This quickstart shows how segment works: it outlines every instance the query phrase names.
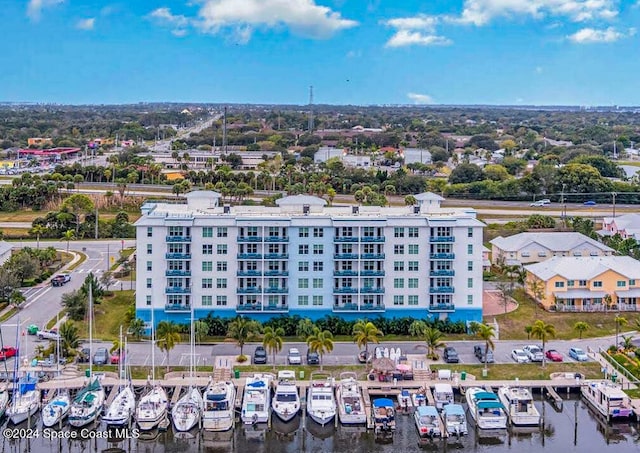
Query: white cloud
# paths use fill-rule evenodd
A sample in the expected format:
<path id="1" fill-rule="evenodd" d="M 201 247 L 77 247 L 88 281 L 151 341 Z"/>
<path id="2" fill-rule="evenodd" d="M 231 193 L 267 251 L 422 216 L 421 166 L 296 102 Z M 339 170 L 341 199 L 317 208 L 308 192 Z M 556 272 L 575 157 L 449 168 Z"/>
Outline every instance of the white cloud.
<path id="1" fill-rule="evenodd" d="M 169 8 L 161 7 L 151 12 L 148 16 L 150 19 L 163 26 L 166 26 L 172 28 L 171 32 L 174 36 L 181 37 L 187 34 L 186 28 L 189 24 L 189 19 L 183 15 L 174 15 Z"/>
<path id="2" fill-rule="evenodd" d="M 183 29 L 175 29 L 171 31 L 171 35 L 172 34 L 177 37 L 182 37 L 187 35 L 187 30 Z"/>
<path id="3" fill-rule="evenodd" d="M 76 28 L 82 30 L 90 30 L 94 29 L 95 23 L 95 18 L 85 18 L 87 19 L 82 19 L 77 22 L 76 24 Z"/>
<path id="4" fill-rule="evenodd" d="M 42 11 L 43 9 L 59 5 L 65 2 L 62 0 L 29 0 L 27 7 L 27 15 L 30 19 L 34 21 L 38 21 L 41 17 Z"/>
<path id="5" fill-rule="evenodd" d="M 407 97 L 416 104 L 433 104 L 434 102 L 433 98 L 429 95 L 425 94 L 411 93 L 407 93 Z"/>
<path id="6" fill-rule="evenodd" d="M 440 19 L 436 16 L 419 15 L 414 17 L 407 17 L 391 19 L 384 22 L 387 26 L 399 29 L 434 31 Z"/>
<path id="7" fill-rule="evenodd" d="M 571 35 L 567 36 L 568 39 L 573 42 L 579 44 L 606 43 L 611 43 L 630 36 L 634 35 L 636 31 L 634 28 L 629 29 L 627 33 L 621 32 L 612 27 L 608 27 L 607 29 L 584 28 Z"/>
<path id="8" fill-rule="evenodd" d="M 535 73 L 537 74 L 541 74 L 543 71 L 543 67 L 539 66 L 538 65 L 535 69 Z"/>
<path id="9" fill-rule="evenodd" d="M 422 33 L 418 31 L 404 30 L 398 30 L 387 42 L 384 46 L 394 48 L 414 45 L 427 46 L 444 46 L 452 44 L 451 40 L 443 36 L 427 34 Z"/>
<path id="10" fill-rule="evenodd" d="M 358 49 L 359 50 L 351 50 L 347 52 L 346 57 L 349 58 L 358 58 L 362 56 L 362 51 Z"/>

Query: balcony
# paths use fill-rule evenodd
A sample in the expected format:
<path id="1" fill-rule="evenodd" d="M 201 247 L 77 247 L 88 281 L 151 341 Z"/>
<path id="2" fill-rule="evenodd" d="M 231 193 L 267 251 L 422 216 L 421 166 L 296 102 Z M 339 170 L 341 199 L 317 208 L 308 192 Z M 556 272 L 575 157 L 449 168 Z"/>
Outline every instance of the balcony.
<path id="1" fill-rule="evenodd" d="M 165 275 L 168 277 L 190 277 L 191 275 L 191 271 L 189 270 L 166 270 Z"/>
<path id="2" fill-rule="evenodd" d="M 428 308 L 429 312 L 454 312 L 455 310 L 455 305 L 453 304 L 448 304 L 442 303 L 444 304 L 430 304 Z"/>
<path id="3" fill-rule="evenodd" d="M 190 260 L 191 258 L 191 254 L 189 253 L 166 253 L 165 258 L 169 260 Z"/>
<path id="4" fill-rule="evenodd" d="M 265 238 L 265 242 L 278 243 L 282 243 L 290 241 L 288 236 L 270 236 Z"/>
<path id="5" fill-rule="evenodd" d="M 262 272 L 258 270 L 246 270 L 242 271 L 237 271 L 237 276 L 242 277 L 247 277 L 262 276 Z"/>
<path id="6" fill-rule="evenodd" d="M 333 293 L 338 294 L 353 294 L 357 293 L 357 288 L 353 287 L 339 287 L 333 289 Z"/>
<path id="7" fill-rule="evenodd" d="M 373 294 L 381 294 L 385 292 L 384 287 L 362 287 L 360 291 L 360 293 Z"/>
<path id="8" fill-rule="evenodd" d="M 438 287 L 430 287 L 429 292 L 432 293 L 437 294 L 441 294 L 454 293 L 454 287 L 450 286 L 440 286 Z"/>
<path id="9" fill-rule="evenodd" d="M 255 304 L 238 304 L 236 307 L 236 311 L 239 312 L 249 312 L 262 311 L 262 304 L 257 303 Z"/>
<path id="10" fill-rule="evenodd" d="M 353 242 L 358 242 L 358 237 L 350 236 L 336 236 L 338 237 L 334 237 L 334 242 L 344 243 Z"/>
<path id="11" fill-rule="evenodd" d="M 361 259 L 372 260 L 381 260 L 385 259 L 385 254 L 383 253 L 365 253 L 360 255 Z"/>
<path id="12" fill-rule="evenodd" d="M 190 294 L 191 292 L 191 287 L 190 287 L 171 286 L 173 287 L 166 287 L 165 289 L 165 293 L 168 294 Z"/>
<path id="13" fill-rule="evenodd" d="M 189 305 L 177 304 L 165 304 L 165 311 L 178 312 L 190 312 L 191 310 L 191 306 Z"/>
<path id="14" fill-rule="evenodd" d="M 381 270 L 363 270 L 365 271 L 361 271 L 360 274 L 362 276 L 383 276 L 385 275 L 385 271 Z"/>
<path id="15" fill-rule="evenodd" d="M 433 270 L 431 271 L 430 272 L 430 276 L 435 277 L 452 277 L 456 274 L 454 270 Z"/>
<path id="16" fill-rule="evenodd" d="M 251 243 L 262 242 L 262 237 L 260 236 L 239 236 L 238 235 L 237 240 L 238 243 L 242 243 L 251 242 Z"/>
<path id="17" fill-rule="evenodd" d="M 264 291 L 265 293 L 276 294 L 285 294 L 288 292 L 288 288 L 286 287 L 267 287 Z"/>
<path id="18" fill-rule="evenodd" d="M 350 304 L 334 305 L 333 307 L 333 311 L 359 311 L 358 306 L 357 304 L 352 303 Z"/>
<path id="19" fill-rule="evenodd" d="M 265 271 L 264 274 L 266 276 L 283 276 L 285 277 L 289 275 L 289 272 L 284 270 L 268 270 L 270 271 Z"/>
<path id="20" fill-rule="evenodd" d="M 264 255 L 264 259 L 269 260 L 285 260 L 289 258 L 289 255 L 285 253 L 268 253 Z"/>
<path id="21" fill-rule="evenodd" d="M 237 254 L 237 256 L 238 259 L 260 259 L 262 258 L 262 254 L 254 253 L 241 253 Z"/>
<path id="22" fill-rule="evenodd" d="M 455 240 L 454 236 L 431 236 L 430 238 L 430 242 L 435 243 L 453 243 Z"/>
<path id="23" fill-rule="evenodd" d="M 262 291 L 260 286 L 252 286 L 250 287 L 245 287 L 237 288 L 237 294 L 258 294 Z"/>
<path id="24" fill-rule="evenodd" d="M 434 253 L 430 254 L 430 259 L 437 260 L 454 260 L 455 258 L 455 254 L 453 253 Z"/>
<path id="25" fill-rule="evenodd" d="M 365 237 L 361 237 L 361 242 L 372 243 L 380 243 L 385 242 L 385 237 L 383 236 L 363 236 Z"/>
<path id="26" fill-rule="evenodd" d="M 358 254 L 350 253 L 336 253 L 338 254 L 334 254 L 334 259 L 341 260 L 357 260 L 358 258 Z"/>
<path id="27" fill-rule="evenodd" d="M 334 270 L 334 271 L 333 275 L 337 277 L 342 277 L 357 276 L 358 274 L 358 272 L 357 271 L 349 270 Z"/>
<path id="28" fill-rule="evenodd" d="M 384 312 L 385 310 L 385 305 L 383 304 L 363 304 L 360 306 L 360 310 L 365 311 L 377 311 Z"/>
<path id="29" fill-rule="evenodd" d="M 166 242 L 175 243 L 177 242 L 182 243 L 186 243 L 191 242 L 192 239 L 191 236 L 166 236 Z"/>
<path id="30" fill-rule="evenodd" d="M 267 305 L 264 307 L 264 311 L 277 312 L 287 312 L 290 310 L 289 309 L 288 305 L 278 305 L 272 304 L 274 305 L 269 304 L 271 305 Z"/>

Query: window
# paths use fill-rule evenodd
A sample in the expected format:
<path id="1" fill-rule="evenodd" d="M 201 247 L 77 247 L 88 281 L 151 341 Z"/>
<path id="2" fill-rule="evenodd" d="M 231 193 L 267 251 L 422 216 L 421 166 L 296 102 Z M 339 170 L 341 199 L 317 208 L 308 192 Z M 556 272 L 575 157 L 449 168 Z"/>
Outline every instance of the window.
<path id="1" fill-rule="evenodd" d="M 323 237 L 324 235 L 324 230 L 321 228 L 313 228 L 313 237 L 319 238 L 317 237 Z"/>
<path id="2" fill-rule="evenodd" d="M 409 244 L 408 247 L 408 253 L 411 254 L 419 254 L 419 245 L 417 244 Z"/>
<path id="3" fill-rule="evenodd" d="M 594 281 L 593 284 L 594 287 L 602 287 L 602 281 Z"/>
<path id="4" fill-rule="evenodd" d="M 202 237 L 205 238 L 209 238 L 213 237 L 213 228 L 211 227 L 203 227 L 202 232 Z"/>
<path id="5" fill-rule="evenodd" d="M 202 254 L 205 255 L 212 255 L 213 253 L 213 245 L 211 244 L 203 244 L 202 247 Z"/>
<path id="6" fill-rule="evenodd" d="M 467 303 L 468 305 L 472 305 L 473 303 L 473 295 L 469 294 L 471 295 L 467 295 Z"/>
<path id="7" fill-rule="evenodd" d="M 314 255 L 323 254 L 323 245 L 321 244 L 316 244 L 314 245 L 313 246 L 313 253 Z"/>
<path id="8" fill-rule="evenodd" d="M 473 229 L 474 228 L 470 227 L 469 226 L 467 234 L 468 238 L 472 238 L 473 236 Z"/>
<path id="9" fill-rule="evenodd" d="M 314 295 L 313 298 L 312 302 L 314 306 L 319 306 L 323 305 L 323 296 L 321 295 Z"/>
<path id="10" fill-rule="evenodd" d="M 301 306 L 308 306 L 309 304 L 309 300 L 307 295 L 299 295 L 298 298 L 298 305 Z"/>
<path id="11" fill-rule="evenodd" d="M 152 288 L 152 278 L 147 278 L 146 281 L 146 287 L 148 288 Z"/>
<path id="12" fill-rule="evenodd" d="M 219 289 L 226 289 L 227 287 L 227 279 L 225 278 L 220 278 L 216 279 L 216 287 Z"/>
<path id="13" fill-rule="evenodd" d="M 522 257 L 530 257 L 530 252 L 526 251 L 523 251 L 521 254 Z"/>
<path id="14" fill-rule="evenodd" d="M 404 228 L 396 227 L 394 227 L 394 237 L 399 238 L 403 238 L 404 236 Z"/>
<path id="15" fill-rule="evenodd" d="M 220 295 L 216 296 L 216 305 L 219 306 L 226 306 L 227 304 L 227 296 L 223 295 Z"/>
<path id="16" fill-rule="evenodd" d="M 152 231 L 153 231 L 152 227 L 147 227 L 147 237 L 152 237 Z"/>
<path id="17" fill-rule="evenodd" d="M 563 288 L 564 286 L 564 282 L 560 281 L 556 282 L 555 283 L 555 287 L 558 288 Z"/>
<path id="18" fill-rule="evenodd" d="M 309 228 L 305 227 L 303 228 L 299 228 L 299 237 L 309 237 Z"/>
<path id="19" fill-rule="evenodd" d="M 217 237 L 220 238 L 224 238 L 228 237 L 228 231 L 227 227 L 218 227 L 217 230 Z"/>
<path id="20" fill-rule="evenodd" d="M 304 255 L 309 254 L 309 246 L 305 244 L 301 244 L 300 246 L 299 244 L 299 253 L 300 255 Z"/>
<path id="21" fill-rule="evenodd" d="M 467 253 L 470 255 L 474 254 L 473 253 L 473 244 L 468 244 L 467 247 Z"/>
<path id="22" fill-rule="evenodd" d="M 467 264 L 467 270 L 469 271 L 473 271 L 473 261 L 468 261 Z"/>
<path id="23" fill-rule="evenodd" d="M 582 256 L 582 253 L 578 251 L 576 252 L 575 253 L 574 251 L 573 256 L 577 256 L 578 257 Z"/>
<path id="24" fill-rule="evenodd" d="M 324 262 L 320 261 L 314 261 L 313 264 L 313 271 L 315 272 L 319 272 L 323 271 L 324 267 Z"/>
<path id="25" fill-rule="evenodd" d="M 152 271 L 152 261 L 147 261 L 146 266 L 146 270 L 148 271 Z"/>
<path id="26" fill-rule="evenodd" d="M 472 278 L 468 278 L 467 281 L 467 287 L 469 288 L 473 288 L 473 283 L 474 279 Z"/>
<path id="27" fill-rule="evenodd" d="M 630 279 L 628 283 L 630 287 L 631 286 L 635 286 L 635 283 L 636 285 L 635 279 Z"/>
<path id="28" fill-rule="evenodd" d="M 573 287 L 574 285 L 574 280 L 568 280 L 567 283 L 567 287 Z"/>
<path id="29" fill-rule="evenodd" d="M 625 287 L 626 285 L 626 281 L 617 281 L 617 287 Z"/>
<path id="30" fill-rule="evenodd" d="M 210 261 L 203 261 L 202 264 L 202 271 L 205 272 L 211 272 L 213 268 L 212 266 L 212 262 Z"/>
<path id="31" fill-rule="evenodd" d="M 579 286 L 583 286 L 581 287 L 587 286 L 587 281 L 585 280 L 579 280 Z"/>
<path id="32" fill-rule="evenodd" d="M 220 262 L 220 260 L 217 264 L 216 268 L 218 272 L 223 272 L 227 271 L 227 263 L 226 261 Z"/>
<path id="33" fill-rule="evenodd" d="M 400 245 L 396 244 L 395 246 L 394 244 L 394 254 L 404 254 L 404 245 Z"/>
<path id="34" fill-rule="evenodd" d="M 301 272 L 305 272 L 309 271 L 309 262 L 305 261 L 302 261 L 298 263 L 298 270 Z"/>
<path id="35" fill-rule="evenodd" d="M 396 305 L 404 305 L 404 296 L 402 295 L 394 295 L 393 304 Z"/>
<path id="36" fill-rule="evenodd" d="M 408 264 L 408 271 L 418 271 L 419 269 L 419 262 L 417 261 L 409 261 Z"/>
<path id="37" fill-rule="evenodd" d="M 538 257 L 546 257 L 546 252 L 538 252 Z"/>
<path id="38" fill-rule="evenodd" d="M 403 288 L 404 288 L 404 279 L 402 278 L 394 278 L 394 288 L 398 289 Z"/>
<path id="39" fill-rule="evenodd" d="M 152 302 L 152 297 L 151 295 L 147 295 L 146 298 L 146 304 L 147 306 L 151 306 Z"/>
<path id="40" fill-rule="evenodd" d="M 307 278 L 300 278 L 302 279 L 298 279 L 298 288 L 301 289 L 307 289 L 309 286 L 309 279 Z"/>
<path id="41" fill-rule="evenodd" d="M 419 287 L 419 279 L 417 278 L 409 278 L 408 281 L 408 288 L 410 288 L 414 289 Z"/>
<path id="42" fill-rule="evenodd" d="M 394 264 L 394 271 L 398 272 L 399 271 L 404 271 L 404 262 L 402 261 L 395 261 Z"/>
<path id="43" fill-rule="evenodd" d="M 419 228 L 415 227 L 409 227 L 408 230 L 408 237 L 411 238 L 418 238 L 419 236 Z"/>
<path id="44" fill-rule="evenodd" d="M 408 298 L 408 305 L 410 305 L 417 306 L 419 301 L 419 296 L 417 295 L 409 295 Z"/>
<path id="45" fill-rule="evenodd" d="M 202 280 L 202 288 L 204 289 L 208 289 L 212 288 L 212 278 L 205 278 L 203 279 Z"/>
<path id="46" fill-rule="evenodd" d="M 322 289 L 323 287 L 323 279 L 321 278 L 314 278 L 313 281 L 313 288 L 316 289 Z"/>
<path id="47" fill-rule="evenodd" d="M 152 254 L 152 244 L 147 244 L 146 249 L 146 253 L 148 254 Z"/>
<path id="48" fill-rule="evenodd" d="M 202 295 L 201 300 L 202 307 L 203 306 L 212 306 L 212 296 L 210 295 Z"/>
<path id="49" fill-rule="evenodd" d="M 217 254 L 222 255 L 226 255 L 227 253 L 227 244 L 218 244 L 217 247 Z"/>

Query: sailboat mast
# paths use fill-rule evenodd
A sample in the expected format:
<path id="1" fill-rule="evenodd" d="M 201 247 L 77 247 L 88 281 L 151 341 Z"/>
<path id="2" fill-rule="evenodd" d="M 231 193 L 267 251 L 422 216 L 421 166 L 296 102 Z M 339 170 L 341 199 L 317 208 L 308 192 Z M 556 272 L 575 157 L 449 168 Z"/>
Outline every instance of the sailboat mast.
<path id="1" fill-rule="evenodd" d="M 194 312 L 193 305 L 191 305 L 190 320 L 190 334 L 191 332 L 190 339 L 190 377 L 193 383 L 194 361 L 194 352 L 195 347 L 194 336 Z"/>
<path id="2" fill-rule="evenodd" d="M 119 378 L 120 386 L 122 386 L 123 364 L 122 365 L 123 359 L 123 347 L 122 349 L 123 344 L 123 340 L 122 325 L 120 325 L 119 340 L 119 358 L 118 363 L 119 367 Z"/>
<path id="3" fill-rule="evenodd" d="M 19 315 L 17 320 L 16 335 L 16 339 L 17 351 L 16 358 L 14 362 L 14 370 L 13 383 L 12 402 L 12 406 L 14 410 L 17 402 L 18 394 L 18 379 L 17 379 L 19 367 L 20 357 L 20 330 L 21 326 L 20 317 Z"/>
<path id="4" fill-rule="evenodd" d="M 151 375 L 152 384 L 155 385 L 155 336 L 154 313 L 154 309 L 152 306 L 151 311 L 151 360 L 152 364 Z"/>
<path id="5" fill-rule="evenodd" d="M 92 282 L 88 285 L 89 287 L 89 300 L 88 304 L 89 312 L 89 350 L 90 354 L 89 355 L 89 376 L 91 379 L 92 375 L 93 349 L 92 340 L 92 315 L 93 305 L 92 286 Z"/>

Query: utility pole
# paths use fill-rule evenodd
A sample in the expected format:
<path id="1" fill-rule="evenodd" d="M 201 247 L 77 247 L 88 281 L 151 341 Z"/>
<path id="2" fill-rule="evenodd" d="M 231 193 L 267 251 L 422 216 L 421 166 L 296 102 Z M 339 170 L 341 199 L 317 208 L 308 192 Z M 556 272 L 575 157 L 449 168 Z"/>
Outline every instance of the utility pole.
<path id="1" fill-rule="evenodd" d="M 564 193 L 566 186 L 567 185 L 563 183 L 562 186 L 561 198 L 562 210 L 562 215 L 561 215 L 563 222 L 563 224 L 566 224 L 566 206 L 564 197 Z"/>
<path id="2" fill-rule="evenodd" d="M 314 124 L 313 103 L 313 86 L 309 86 L 309 109 L 308 126 L 308 130 L 309 134 L 313 134 Z"/>
<path id="3" fill-rule="evenodd" d="M 612 192 L 613 208 L 612 216 L 615 218 L 616 214 L 616 198 L 617 194 L 616 192 Z"/>
<path id="4" fill-rule="evenodd" d="M 98 209 L 96 206 L 95 213 L 95 238 L 97 241 L 98 237 Z"/>
<path id="5" fill-rule="evenodd" d="M 226 155 L 227 149 L 227 108 L 225 105 L 224 109 L 223 124 L 223 136 L 222 141 L 223 141 L 222 145 L 223 149 L 223 154 Z"/>

